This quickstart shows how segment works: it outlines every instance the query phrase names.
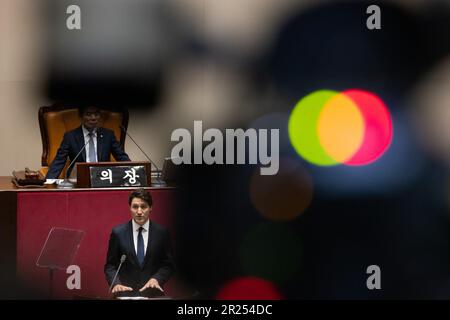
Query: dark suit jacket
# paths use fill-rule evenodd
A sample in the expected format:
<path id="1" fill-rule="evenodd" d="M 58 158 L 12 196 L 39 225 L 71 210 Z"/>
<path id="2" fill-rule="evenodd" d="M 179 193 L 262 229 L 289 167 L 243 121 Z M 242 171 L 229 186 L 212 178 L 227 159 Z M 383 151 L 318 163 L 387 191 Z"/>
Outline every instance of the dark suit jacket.
<path id="1" fill-rule="evenodd" d="M 80 127 L 65 133 L 63 140 L 52 163 L 46 176 L 47 179 L 57 179 L 63 169 L 68 156 L 71 162 L 78 153 L 85 145 L 82 127 Z M 97 128 L 97 157 L 99 162 L 109 162 L 111 153 L 117 161 L 130 161 L 128 156 L 120 147 L 119 143 L 115 137 L 113 131 L 105 128 Z M 75 162 L 86 162 L 86 152 L 84 149 Z M 74 165 L 68 170 L 68 177 L 72 170 Z"/>
<path id="2" fill-rule="evenodd" d="M 135 290 L 141 289 L 151 278 L 155 278 L 159 283 L 161 287 L 167 282 L 174 271 L 175 267 L 170 242 L 170 237 L 167 230 L 154 222 L 150 221 L 148 236 L 149 236 L 147 249 L 143 267 L 139 265 L 135 249 L 133 238 L 132 221 L 126 223 L 113 228 L 110 238 L 106 262 L 104 269 L 105 275 L 108 283 L 110 286 L 119 265 L 121 256 L 126 254 L 126 260 L 122 265 L 118 275 L 113 285 L 120 284 L 131 287 Z"/>

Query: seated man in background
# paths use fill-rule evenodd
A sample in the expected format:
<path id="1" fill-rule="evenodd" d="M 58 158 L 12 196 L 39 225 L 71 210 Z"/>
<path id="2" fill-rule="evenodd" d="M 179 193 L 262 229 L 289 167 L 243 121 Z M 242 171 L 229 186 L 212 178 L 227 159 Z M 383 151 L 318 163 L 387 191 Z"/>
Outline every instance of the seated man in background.
<path id="1" fill-rule="evenodd" d="M 144 189 L 138 189 L 131 193 L 128 200 L 132 220 L 113 228 L 110 237 L 106 261 L 104 268 L 105 276 L 113 294 L 118 295 L 131 295 L 156 296 L 163 295 L 163 286 L 169 279 L 174 271 L 174 264 L 171 247 L 170 235 L 165 228 L 149 219 L 152 209 L 153 200 L 149 192 Z M 118 273 L 120 262 L 123 262 Z"/>
<path id="2" fill-rule="evenodd" d="M 49 168 L 46 179 L 57 179 L 64 167 L 68 156 L 71 162 L 85 145 L 86 147 L 76 160 L 76 162 L 109 162 L 111 153 L 117 161 L 130 161 L 129 157 L 121 148 L 114 134 L 111 130 L 105 128 L 99 127 L 101 114 L 99 108 L 90 106 L 91 107 L 80 107 L 78 110 L 82 125 L 75 129 L 65 133 L 63 140 L 52 163 Z M 73 166 L 67 171 L 67 176 L 69 176 Z"/>

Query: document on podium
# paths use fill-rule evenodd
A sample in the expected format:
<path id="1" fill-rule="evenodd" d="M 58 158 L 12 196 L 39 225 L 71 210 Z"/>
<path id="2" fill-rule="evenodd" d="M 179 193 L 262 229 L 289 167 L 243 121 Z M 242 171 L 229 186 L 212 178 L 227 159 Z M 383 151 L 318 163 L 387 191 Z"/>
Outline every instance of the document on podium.
<path id="1" fill-rule="evenodd" d="M 151 299 L 146 297 L 140 296 L 123 296 L 119 297 L 116 297 L 116 299 L 121 300 L 149 300 Z"/>

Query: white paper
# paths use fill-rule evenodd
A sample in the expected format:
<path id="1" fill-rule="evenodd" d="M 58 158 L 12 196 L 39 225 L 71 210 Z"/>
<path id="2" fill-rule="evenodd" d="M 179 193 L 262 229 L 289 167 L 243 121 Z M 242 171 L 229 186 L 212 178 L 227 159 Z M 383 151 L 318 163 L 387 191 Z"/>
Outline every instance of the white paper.
<path id="1" fill-rule="evenodd" d="M 137 297 L 117 297 L 117 299 L 122 300 L 149 300 L 149 298 L 140 296 L 135 296 Z"/>
<path id="2" fill-rule="evenodd" d="M 64 180 L 62 179 L 46 179 L 45 183 L 43 184 L 56 184 L 54 183 L 58 184 L 62 182 Z"/>

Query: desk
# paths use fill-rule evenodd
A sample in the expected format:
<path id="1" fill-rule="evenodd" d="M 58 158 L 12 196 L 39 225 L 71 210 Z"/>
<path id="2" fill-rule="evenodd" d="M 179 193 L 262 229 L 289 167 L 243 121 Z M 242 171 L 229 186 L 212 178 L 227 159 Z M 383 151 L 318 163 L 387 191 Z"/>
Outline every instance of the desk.
<path id="1" fill-rule="evenodd" d="M 8 283 L 8 279 L 16 270 L 19 279 L 37 291 L 45 293 L 48 288 L 48 271 L 36 266 L 36 262 L 51 227 L 60 227 L 83 230 L 85 234 L 73 263 L 81 268 L 81 290 L 69 290 L 66 286 L 66 281 L 69 276 L 65 271 L 56 271 L 54 281 L 53 291 L 56 298 L 71 298 L 75 295 L 97 297 L 106 297 L 108 289 L 103 272 L 110 232 L 113 226 L 126 222 L 130 219 L 128 204 L 128 196 L 132 188 L 84 189 L 60 190 L 50 187 L 42 189 L 16 189 L 11 181 L 11 177 L 0 177 L 0 205 L 1 209 L 0 222 L 0 236 L 2 255 L 7 257 L 8 262 L 4 263 L 0 271 L 4 275 L 0 279 Z M 147 188 L 151 192 L 153 199 L 153 210 L 150 218 L 168 228 L 174 242 L 174 219 L 176 204 L 175 188 L 165 187 L 163 188 Z"/>

